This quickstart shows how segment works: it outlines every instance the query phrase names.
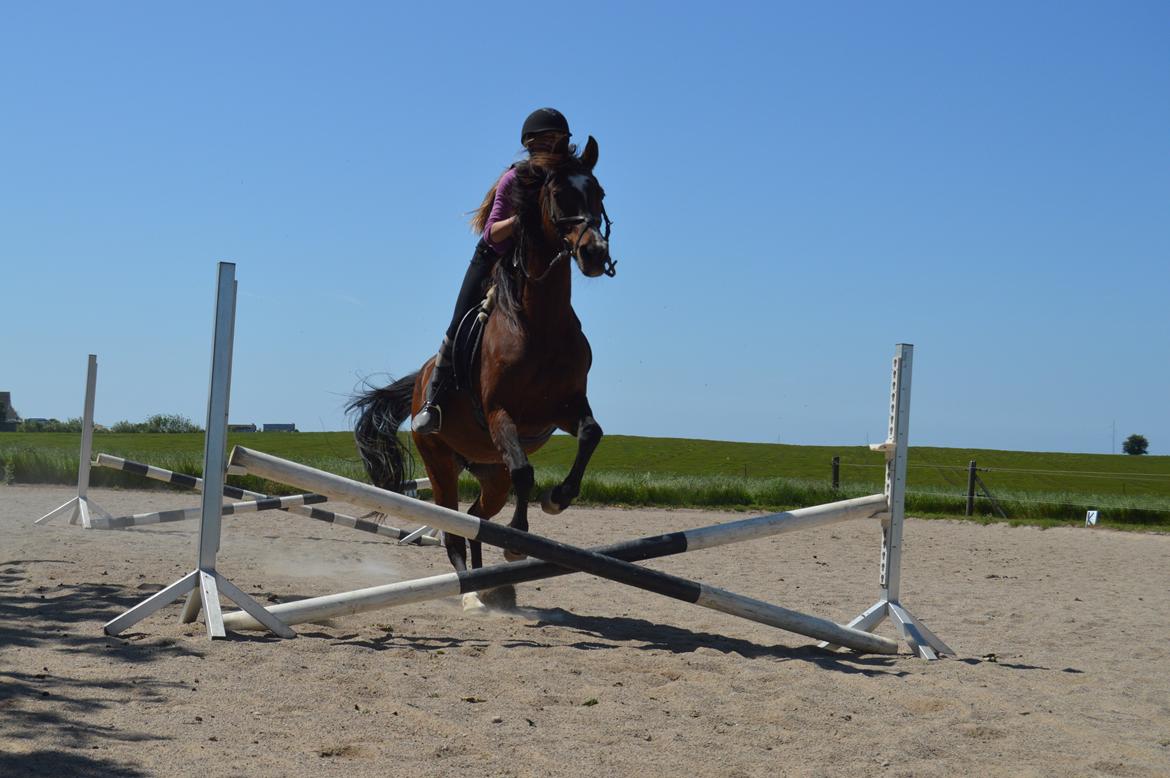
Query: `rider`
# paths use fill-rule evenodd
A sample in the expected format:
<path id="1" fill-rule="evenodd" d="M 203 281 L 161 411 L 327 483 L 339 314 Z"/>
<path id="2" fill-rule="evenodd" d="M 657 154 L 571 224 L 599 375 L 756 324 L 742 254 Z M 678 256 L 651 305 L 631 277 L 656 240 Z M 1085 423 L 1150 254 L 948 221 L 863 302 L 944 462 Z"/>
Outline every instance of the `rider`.
<path id="1" fill-rule="evenodd" d="M 514 164 L 498 180 L 488 192 L 472 220 L 472 230 L 483 233 L 465 275 L 457 300 L 453 316 L 439 348 L 426 391 L 424 405 L 412 421 L 412 430 L 421 433 L 439 432 L 442 422 L 442 403 L 453 382 L 452 345 L 457 327 L 465 315 L 483 299 L 483 287 L 500 257 L 506 255 L 512 248 L 512 236 L 516 222 L 512 200 L 512 189 L 516 173 Z M 543 167 L 554 167 L 574 151 L 567 141 L 571 136 L 567 120 L 554 108 L 540 108 L 530 114 L 522 126 L 521 141 L 528 153 L 528 161 Z"/>

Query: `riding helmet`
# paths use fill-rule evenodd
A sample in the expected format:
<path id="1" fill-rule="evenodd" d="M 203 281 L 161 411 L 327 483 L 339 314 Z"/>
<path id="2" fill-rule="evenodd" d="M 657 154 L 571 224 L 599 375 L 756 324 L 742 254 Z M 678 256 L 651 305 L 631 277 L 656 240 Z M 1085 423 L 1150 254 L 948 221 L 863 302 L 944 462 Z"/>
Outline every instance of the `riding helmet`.
<path id="1" fill-rule="evenodd" d="M 568 136 L 571 135 L 568 123 L 563 114 L 554 108 L 547 107 L 534 110 L 523 123 L 521 141 L 523 146 L 531 137 L 540 133 L 552 131 L 561 132 Z"/>

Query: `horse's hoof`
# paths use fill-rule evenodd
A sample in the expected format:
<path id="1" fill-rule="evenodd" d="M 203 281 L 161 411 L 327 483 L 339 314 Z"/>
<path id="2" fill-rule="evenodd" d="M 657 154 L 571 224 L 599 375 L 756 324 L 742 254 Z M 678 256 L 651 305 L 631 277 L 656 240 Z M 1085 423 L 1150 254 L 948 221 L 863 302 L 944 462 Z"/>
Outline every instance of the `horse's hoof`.
<path id="1" fill-rule="evenodd" d="M 462 595 L 462 605 L 464 613 L 485 613 L 488 609 L 481 600 L 476 592 L 470 592 Z"/>
<path id="2" fill-rule="evenodd" d="M 527 559 L 527 554 L 509 549 L 505 549 L 504 554 L 505 560 L 509 562 L 521 561 L 522 560 Z"/>
<path id="3" fill-rule="evenodd" d="M 511 584 L 480 591 L 481 599 L 489 609 L 496 611 L 515 611 L 517 604 L 517 596 L 515 587 Z"/>
<path id="4" fill-rule="evenodd" d="M 557 515 L 562 512 L 564 508 L 553 498 L 553 489 L 548 489 L 541 495 L 541 506 L 544 513 L 552 515 Z"/>

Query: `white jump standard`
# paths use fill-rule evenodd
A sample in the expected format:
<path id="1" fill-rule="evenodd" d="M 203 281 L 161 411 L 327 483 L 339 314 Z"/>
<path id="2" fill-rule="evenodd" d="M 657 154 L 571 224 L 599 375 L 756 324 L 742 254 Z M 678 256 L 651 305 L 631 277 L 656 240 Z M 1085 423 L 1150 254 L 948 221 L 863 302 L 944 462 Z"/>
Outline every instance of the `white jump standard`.
<path id="1" fill-rule="evenodd" d="M 93 422 L 96 388 L 97 364 L 96 354 L 88 354 L 86 391 L 83 410 L 83 424 L 78 474 L 78 495 L 37 520 L 33 524 L 44 524 L 59 516 L 70 514 L 69 524 L 76 524 L 79 520 L 85 529 L 91 526 L 92 513 L 107 519 L 111 515 L 94 502 L 87 494 L 90 479 L 91 457 L 94 421 Z"/>
<path id="2" fill-rule="evenodd" d="M 203 464 L 204 484 L 196 566 L 194 570 L 104 625 L 105 634 L 116 635 L 183 596 L 188 595 L 181 619 L 186 623 L 194 621 L 200 609 L 204 609 L 207 632 L 212 639 L 225 637 L 220 600 L 221 593 L 256 618 L 274 633 L 282 637 L 294 637 L 295 633 L 278 619 L 265 611 L 260 605 L 216 569 L 216 556 L 220 543 L 220 515 L 226 466 L 225 460 L 237 286 L 234 263 L 222 262 L 218 265 L 209 393 Z"/>
<path id="3" fill-rule="evenodd" d="M 870 445 L 872 449 L 882 451 L 886 457 L 885 493 L 889 501 L 889 514 L 883 523 L 883 539 L 880 560 L 880 596 L 878 602 L 850 622 L 848 626 L 867 631 L 872 630 L 888 616 L 898 625 L 901 636 L 917 656 L 932 660 L 941 655 L 955 655 L 954 651 L 909 612 L 900 602 L 900 579 L 908 452 L 909 420 L 913 358 L 913 345 L 899 343 L 894 360 L 891 387 L 888 435 L 886 443 Z M 821 647 L 831 647 L 828 642 Z"/>
<path id="4" fill-rule="evenodd" d="M 585 572 L 648 591 L 865 652 L 888 654 L 897 653 L 897 644 L 892 640 L 710 586 L 672 575 L 640 567 L 627 562 L 438 506 L 422 502 L 349 479 L 237 446 L 230 457 L 232 464 L 243 465 L 252 473 L 338 499 L 405 516 L 466 538 L 501 548 L 516 550 L 568 569 Z"/>

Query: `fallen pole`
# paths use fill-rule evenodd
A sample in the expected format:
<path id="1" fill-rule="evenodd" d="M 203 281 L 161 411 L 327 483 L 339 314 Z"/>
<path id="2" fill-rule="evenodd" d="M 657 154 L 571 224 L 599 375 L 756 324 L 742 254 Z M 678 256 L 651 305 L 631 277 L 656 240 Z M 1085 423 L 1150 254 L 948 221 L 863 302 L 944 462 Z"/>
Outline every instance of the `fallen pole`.
<path id="1" fill-rule="evenodd" d="M 283 622 L 290 625 L 473 592 L 505 585 L 512 585 L 564 575 L 574 572 L 544 561 L 528 560 L 522 562 L 496 565 L 460 573 L 455 572 L 273 605 L 265 608 Z M 886 497 L 881 494 L 688 530 L 647 537 L 589 549 L 594 552 L 630 563 L 762 538 L 807 528 L 872 517 L 886 509 Z M 224 614 L 225 627 L 234 630 L 267 629 L 245 611 Z"/>
<path id="2" fill-rule="evenodd" d="M 308 518 L 390 538 L 402 542 L 414 534 L 415 530 L 406 530 L 318 508 L 311 507 L 307 504 L 280 509 Z M 98 466 L 125 471 L 148 478 L 185 487 L 201 493 L 204 480 L 195 476 L 177 472 L 99 452 L 95 462 Z M 268 499 L 268 495 L 225 484 L 223 488 L 223 497 L 241 500 L 259 500 Z M 412 538 L 408 542 L 424 545 L 441 545 L 438 539 L 424 535 Z M 430 485 L 425 478 L 412 483 Z M 192 518 L 198 518 L 200 509 L 195 508 Z M 233 468 L 229 468 L 229 473 L 233 472 Z"/>
<path id="3" fill-rule="evenodd" d="M 189 508 L 143 513 L 120 517 L 91 519 L 91 528 L 110 530 L 126 529 L 130 527 L 189 520 L 200 518 L 202 507 Z M 222 506 L 221 516 L 272 510 L 283 510 L 294 507 L 325 502 L 328 498 L 323 495 L 313 494 L 303 494 L 279 497 L 267 497 L 263 499 L 233 503 Z"/>
<path id="4" fill-rule="evenodd" d="M 437 506 L 266 454 L 236 446 L 230 457 L 231 464 L 246 467 L 251 473 L 345 501 L 403 515 L 442 530 L 491 545 L 524 553 L 572 570 L 577 570 L 662 595 L 864 652 L 890 654 L 898 652 L 894 641 L 859 630 L 680 577 L 640 567 L 634 564 Z"/>

